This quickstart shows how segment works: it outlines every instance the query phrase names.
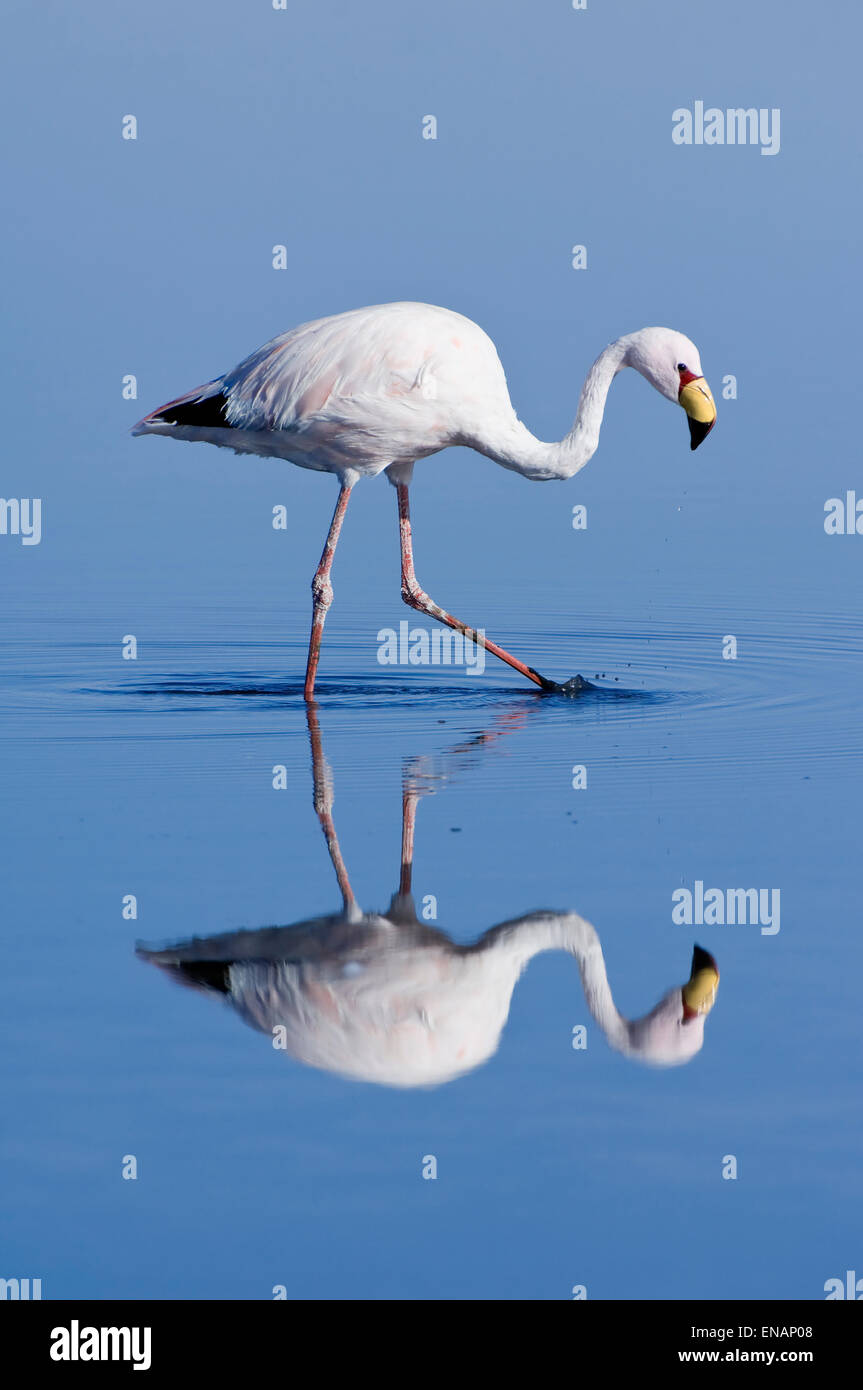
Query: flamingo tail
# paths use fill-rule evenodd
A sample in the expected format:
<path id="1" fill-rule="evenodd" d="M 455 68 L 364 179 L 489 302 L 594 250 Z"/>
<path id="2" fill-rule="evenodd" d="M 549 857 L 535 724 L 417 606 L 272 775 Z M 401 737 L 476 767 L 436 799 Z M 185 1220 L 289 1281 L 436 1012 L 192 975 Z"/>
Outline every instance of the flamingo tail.
<path id="1" fill-rule="evenodd" d="M 131 432 L 134 437 L 150 433 L 171 433 L 171 427 L 186 429 L 224 429 L 232 427 L 226 415 L 228 401 L 222 389 L 223 377 L 202 385 L 162 406 L 141 419 L 133 428 Z"/>

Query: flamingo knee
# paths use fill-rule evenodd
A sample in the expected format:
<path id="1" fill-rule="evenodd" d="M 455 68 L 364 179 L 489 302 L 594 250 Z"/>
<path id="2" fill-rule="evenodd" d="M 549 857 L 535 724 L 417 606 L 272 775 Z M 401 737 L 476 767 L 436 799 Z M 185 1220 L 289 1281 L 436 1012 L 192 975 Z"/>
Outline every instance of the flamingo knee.
<path id="1" fill-rule="evenodd" d="M 316 572 L 311 585 L 315 611 L 326 613 L 332 604 L 334 597 L 334 589 L 328 573 L 323 574 Z"/>
<path id="2" fill-rule="evenodd" d="M 408 606 L 421 611 L 426 611 L 432 604 L 432 600 L 416 581 L 402 579 L 401 598 Z"/>

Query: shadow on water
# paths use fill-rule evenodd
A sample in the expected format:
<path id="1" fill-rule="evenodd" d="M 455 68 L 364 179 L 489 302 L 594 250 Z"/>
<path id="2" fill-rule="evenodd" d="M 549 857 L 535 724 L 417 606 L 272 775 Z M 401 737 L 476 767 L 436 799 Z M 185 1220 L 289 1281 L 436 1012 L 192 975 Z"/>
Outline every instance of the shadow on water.
<path id="1" fill-rule="evenodd" d="M 324 756 L 317 709 L 308 708 L 314 804 L 342 898 L 341 910 L 288 925 L 240 930 L 154 948 L 138 943 L 137 955 L 185 987 L 228 1002 L 243 1021 L 270 1038 L 272 1047 L 311 1067 L 356 1080 L 398 1087 L 434 1086 L 450 1081 L 485 1063 L 497 1051 L 518 980 L 536 954 L 547 951 L 567 952 L 577 964 L 588 1010 L 610 1047 L 628 1058 L 661 1067 L 687 1063 L 703 1046 L 705 1020 L 715 1000 L 720 975 L 711 954 L 695 945 L 688 980 L 671 988 L 649 1012 L 634 1021 L 622 1017 L 613 1000 L 599 936 L 593 925 L 573 911 L 538 910 L 488 928 L 472 945 L 457 944 L 448 934 L 418 917 L 412 886 L 416 817 L 420 800 L 475 763 L 476 753 L 524 727 L 528 713 L 502 712 L 494 726 L 431 757 L 410 757 L 402 765 L 401 851 L 397 886 L 385 910 L 366 912 L 355 897 L 333 818 L 334 788 L 332 772 Z"/>

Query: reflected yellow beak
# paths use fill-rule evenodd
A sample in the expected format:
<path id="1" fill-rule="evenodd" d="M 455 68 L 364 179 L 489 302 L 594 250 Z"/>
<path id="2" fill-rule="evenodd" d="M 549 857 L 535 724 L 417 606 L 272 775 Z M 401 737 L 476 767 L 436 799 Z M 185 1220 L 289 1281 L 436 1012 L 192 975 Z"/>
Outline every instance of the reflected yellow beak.
<path id="1" fill-rule="evenodd" d="M 694 947 L 690 978 L 682 991 L 685 1019 L 709 1013 L 714 1004 L 720 976 L 717 965 L 712 955 L 698 946 Z"/>
<path id="2" fill-rule="evenodd" d="M 716 407 L 709 385 L 703 377 L 697 377 L 688 372 L 681 372 L 681 383 L 678 395 L 679 402 L 686 412 L 689 422 L 691 443 L 690 448 L 694 451 L 712 429 L 717 417 Z"/>

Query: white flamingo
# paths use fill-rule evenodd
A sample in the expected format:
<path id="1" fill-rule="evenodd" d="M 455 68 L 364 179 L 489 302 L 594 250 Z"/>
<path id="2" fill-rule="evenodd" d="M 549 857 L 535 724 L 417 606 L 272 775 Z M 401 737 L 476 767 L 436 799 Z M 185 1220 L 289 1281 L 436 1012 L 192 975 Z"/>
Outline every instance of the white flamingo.
<path id="1" fill-rule="evenodd" d="M 636 368 L 665 398 L 681 405 L 688 416 L 692 450 L 706 437 L 716 421 L 716 406 L 702 373 L 698 349 L 685 334 L 653 326 L 616 339 L 605 348 L 587 373 L 571 433 L 557 443 L 540 442 L 519 420 L 510 401 L 504 372 L 492 340 L 475 323 L 454 311 L 421 303 L 399 302 L 353 310 L 307 323 L 271 340 L 228 373 L 151 412 L 134 427 L 132 434 L 160 434 L 183 440 L 208 442 L 242 452 L 282 458 L 304 467 L 337 475 L 341 488 L 321 560 L 313 580 L 313 617 L 304 689 L 305 699 L 313 698 L 324 621 L 334 595 L 329 573 L 351 491 L 357 480 L 384 472 L 397 489 L 404 602 L 480 644 L 544 690 L 565 690 L 440 608 L 421 588 L 414 572 L 408 490 L 415 462 L 452 445 L 467 446 L 531 480 L 568 479 L 580 470 L 596 451 L 609 385 L 623 367 Z"/>

